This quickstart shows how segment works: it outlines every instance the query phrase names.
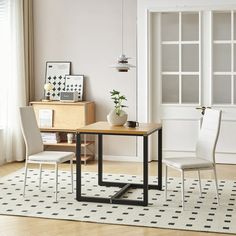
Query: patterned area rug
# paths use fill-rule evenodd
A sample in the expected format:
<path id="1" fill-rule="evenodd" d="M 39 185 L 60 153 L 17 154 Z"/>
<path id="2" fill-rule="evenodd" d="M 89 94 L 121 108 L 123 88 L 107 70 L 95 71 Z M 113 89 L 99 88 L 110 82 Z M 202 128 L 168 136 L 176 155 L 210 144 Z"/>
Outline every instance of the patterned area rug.
<path id="1" fill-rule="evenodd" d="M 115 224 L 164 228 L 227 233 L 236 233 L 236 181 L 220 180 L 219 185 L 221 198 L 219 206 L 216 201 L 214 182 L 210 180 L 202 180 L 203 193 L 200 198 L 198 187 L 198 180 L 188 178 L 185 182 L 186 196 L 186 209 L 182 212 L 181 203 L 181 181 L 177 178 L 169 178 L 168 202 L 164 200 L 164 191 L 153 190 L 149 190 L 149 203 L 148 207 L 136 206 L 79 202 L 75 200 L 75 195 L 70 192 L 71 188 L 70 181 L 70 173 L 65 171 L 60 171 L 59 184 L 58 202 L 54 202 L 54 171 L 48 170 L 43 171 L 42 188 L 40 192 L 38 188 L 38 170 L 29 170 L 28 184 L 25 198 L 22 197 L 23 179 L 24 175 L 22 169 L 7 176 L 0 178 L 0 214 L 47 218 Z M 105 197 L 110 196 L 117 192 L 120 188 L 112 187 L 101 187 L 97 185 L 97 174 L 92 172 L 83 173 L 83 195 Z M 141 176 L 117 174 L 105 174 L 103 180 L 126 182 L 130 183 L 132 182 L 138 183 L 142 182 Z M 130 189 L 122 198 L 142 199 L 142 190 L 138 189 Z M 149 182 L 157 183 L 157 177 L 150 177 Z"/>

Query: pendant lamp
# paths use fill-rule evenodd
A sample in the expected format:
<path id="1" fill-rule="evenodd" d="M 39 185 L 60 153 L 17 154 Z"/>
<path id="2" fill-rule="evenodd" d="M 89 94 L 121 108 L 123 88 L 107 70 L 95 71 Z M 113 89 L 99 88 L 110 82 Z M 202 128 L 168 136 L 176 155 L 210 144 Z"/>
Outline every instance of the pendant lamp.
<path id="1" fill-rule="evenodd" d="M 124 29 L 124 21 L 123 17 L 124 9 L 124 0 L 120 0 L 122 1 L 122 7 L 121 11 L 122 15 L 122 34 L 121 38 L 122 44 L 122 51 L 121 55 L 117 58 L 117 63 L 113 65 L 109 66 L 113 68 L 114 68 L 119 72 L 128 72 L 129 69 L 133 67 L 135 67 L 135 66 L 128 63 L 128 59 L 132 59 L 131 58 L 126 56 L 124 53 L 123 47 Z"/>

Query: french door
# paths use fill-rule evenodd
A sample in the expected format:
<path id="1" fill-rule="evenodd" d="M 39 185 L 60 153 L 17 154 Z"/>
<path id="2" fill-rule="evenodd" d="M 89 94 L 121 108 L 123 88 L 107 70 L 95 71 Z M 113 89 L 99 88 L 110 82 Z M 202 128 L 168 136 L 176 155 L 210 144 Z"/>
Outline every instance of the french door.
<path id="1" fill-rule="evenodd" d="M 217 150 L 217 162 L 232 163 L 236 163 L 236 71 L 236 14 L 233 10 L 215 11 L 190 11 L 178 11 L 152 12 L 150 16 L 150 56 L 151 68 L 150 74 L 151 82 L 151 121 L 156 122 L 162 121 L 163 127 L 163 145 L 164 157 L 172 156 L 194 156 L 195 146 L 200 126 L 201 111 L 196 109 L 197 107 L 208 106 L 217 109 L 221 109 L 223 113 L 222 125 Z M 156 141 L 154 137 L 152 148 L 152 155 L 153 159 L 158 159 L 157 154 Z"/>

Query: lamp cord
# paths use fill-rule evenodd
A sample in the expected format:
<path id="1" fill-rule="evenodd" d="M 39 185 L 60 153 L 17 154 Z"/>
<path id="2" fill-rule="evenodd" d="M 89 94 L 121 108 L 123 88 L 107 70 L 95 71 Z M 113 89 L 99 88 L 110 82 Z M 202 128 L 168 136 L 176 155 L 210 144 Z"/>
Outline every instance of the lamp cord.
<path id="1" fill-rule="evenodd" d="M 124 0 L 122 0 L 122 56 L 123 54 L 123 27 L 124 21 L 123 17 L 124 13 Z"/>

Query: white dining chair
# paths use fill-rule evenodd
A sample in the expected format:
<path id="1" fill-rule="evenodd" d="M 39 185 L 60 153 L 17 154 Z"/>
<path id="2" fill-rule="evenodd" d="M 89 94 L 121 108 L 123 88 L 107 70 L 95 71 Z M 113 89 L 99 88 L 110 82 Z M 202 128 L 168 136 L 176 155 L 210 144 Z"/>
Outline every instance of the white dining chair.
<path id="1" fill-rule="evenodd" d="M 181 171 L 182 185 L 182 207 L 184 210 L 184 203 L 185 199 L 184 192 L 184 175 L 185 171 L 198 171 L 199 184 L 200 196 L 202 192 L 201 185 L 200 171 L 212 169 L 214 174 L 215 183 L 217 200 L 219 204 L 219 198 L 217 178 L 215 162 L 215 150 L 219 134 L 220 129 L 221 117 L 221 110 L 206 109 L 205 114 L 202 119 L 202 123 L 197 142 L 196 147 L 195 157 L 187 157 L 165 158 L 162 162 L 166 164 L 165 177 L 165 199 L 167 199 L 167 189 L 168 191 L 167 185 L 168 167 L 171 167 L 180 171 Z"/>
<path id="2" fill-rule="evenodd" d="M 74 152 L 56 151 L 44 151 L 43 143 L 39 128 L 38 127 L 37 122 L 33 108 L 29 106 L 25 107 L 20 107 L 20 113 L 21 127 L 26 147 L 25 173 L 24 178 L 23 196 L 25 196 L 26 184 L 28 167 L 28 163 L 39 164 L 39 189 L 41 189 L 42 169 L 42 164 L 51 164 L 55 165 L 55 199 L 57 202 L 58 184 L 58 164 L 65 162 L 70 161 L 71 171 L 71 181 L 72 193 L 73 191 L 73 159 L 75 156 Z"/>

